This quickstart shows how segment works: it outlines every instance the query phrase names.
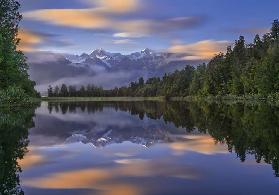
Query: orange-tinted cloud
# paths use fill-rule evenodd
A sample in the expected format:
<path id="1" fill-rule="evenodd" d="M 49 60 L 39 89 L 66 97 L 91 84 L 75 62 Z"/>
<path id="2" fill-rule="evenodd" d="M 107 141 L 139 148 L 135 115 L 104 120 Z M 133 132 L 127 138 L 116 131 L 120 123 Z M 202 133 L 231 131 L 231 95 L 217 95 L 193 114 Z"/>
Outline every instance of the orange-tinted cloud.
<path id="1" fill-rule="evenodd" d="M 145 33 L 149 31 L 149 27 L 152 26 L 152 23 L 146 20 L 130 20 L 132 21 L 127 20 L 121 21 L 115 20 L 111 17 L 107 16 L 107 14 L 104 9 L 43 9 L 41 10 L 32 11 L 24 13 L 25 18 L 34 20 L 43 21 L 47 23 L 52 24 L 63 26 L 78 28 L 87 29 L 102 29 L 117 30 L 121 31 Z"/>
<path id="2" fill-rule="evenodd" d="M 136 159 L 123 159 L 116 162 L 117 164 L 116 166 L 112 166 L 105 168 L 93 168 L 60 172 L 49 175 L 39 178 L 35 178 L 28 180 L 24 180 L 23 183 L 24 186 L 49 189 L 86 189 L 97 190 L 101 191 L 101 194 L 105 194 L 109 195 L 112 194 L 116 195 L 135 194 L 144 194 L 143 191 L 144 189 L 132 184 L 118 179 L 128 177 L 128 178 L 135 177 L 171 177 L 189 179 L 198 179 L 200 176 L 198 172 L 190 167 L 184 165 L 178 164 L 174 161 L 160 159 L 159 161 L 154 160 Z"/>
<path id="3" fill-rule="evenodd" d="M 38 34 L 27 30 L 20 30 L 18 36 L 19 40 L 20 38 L 20 43 L 18 49 L 22 51 L 27 52 L 36 50 L 35 47 L 37 45 L 43 42 L 44 38 Z"/>
<path id="4" fill-rule="evenodd" d="M 24 17 L 29 19 L 43 21 L 48 23 L 53 24 L 64 26 L 74 27 L 78 28 L 93 29 L 105 28 L 109 26 L 112 22 L 102 14 L 100 10 L 96 9 L 44 9 L 40 10 L 32 11 L 24 13 Z"/>
<path id="5" fill-rule="evenodd" d="M 152 33 L 154 34 L 157 33 L 163 34 L 178 29 L 187 29 L 199 24 L 202 21 L 200 17 L 182 17 L 166 19 L 157 20 L 147 19 L 138 19 L 120 18 L 114 16 L 121 16 L 125 13 L 134 10 L 138 8 L 138 0 L 103 0 L 101 1 L 97 1 L 97 7 L 86 9 L 44 9 L 26 12 L 23 14 L 26 19 L 41 21 L 51 24 L 62 26 L 85 29 L 99 29 L 112 31 L 119 32 L 114 34 L 114 36 L 126 38 L 137 38 L 147 36 Z"/>
<path id="6" fill-rule="evenodd" d="M 139 4 L 138 0 L 95 0 L 100 7 L 104 7 L 104 8 L 109 10 L 110 12 L 123 13 L 134 11 L 138 9 L 139 9 Z"/>
<path id="7" fill-rule="evenodd" d="M 139 8 L 138 0 L 85 0 L 88 2 L 95 5 L 95 7 L 86 9 L 45 9 L 30 11 L 23 14 L 25 18 L 34 20 L 43 21 L 52 24 L 58 25 L 78 28 L 93 29 L 108 28 L 112 27 L 113 28 L 118 26 L 118 24 L 113 18 L 107 15 L 114 14 L 119 14 L 128 12 L 136 10 Z"/>
<path id="8" fill-rule="evenodd" d="M 186 136 L 185 138 L 189 139 L 187 140 L 189 141 L 174 143 L 170 144 L 170 148 L 173 149 L 174 152 L 178 154 L 189 151 L 191 151 L 204 154 L 209 154 L 224 153 L 228 153 L 227 148 L 225 145 L 220 144 L 216 144 L 214 139 L 211 136 L 207 135 L 208 136 L 203 135 L 201 136 L 196 135 L 192 136 Z"/>
<path id="9" fill-rule="evenodd" d="M 118 183 L 110 182 L 106 183 L 105 181 L 107 181 L 113 177 L 115 177 L 114 173 L 110 173 L 110 170 L 100 169 L 84 169 L 81 170 L 65 172 L 54 174 L 44 178 L 38 178 L 24 182 L 24 185 L 30 186 L 38 188 L 55 189 L 92 189 L 92 190 L 96 189 L 101 191 L 100 194 L 105 195 L 130 195 L 128 194 L 138 195 L 142 194 L 140 189 L 136 186 L 130 184 L 124 183 Z"/>
<path id="10" fill-rule="evenodd" d="M 218 53 L 226 51 L 227 46 L 231 44 L 230 43 L 229 41 L 221 41 L 207 40 L 203 40 L 205 41 L 200 41 L 195 43 L 189 44 L 176 44 L 169 48 L 169 52 L 185 54 L 185 59 L 188 60 L 198 60 L 202 59 L 203 60 L 207 60 L 211 58 Z"/>
<path id="11" fill-rule="evenodd" d="M 32 167 L 40 164 L 45 162 L 46 161 L 45 157 L 32 151 L 32 148 L 33 147 L 28 148 L 31 149 L 27 155 L 25 155 L 23 159 L 18 160 L 19 165 L 22 169 L 26 170 L 24 169 L 32 168 Z"/>

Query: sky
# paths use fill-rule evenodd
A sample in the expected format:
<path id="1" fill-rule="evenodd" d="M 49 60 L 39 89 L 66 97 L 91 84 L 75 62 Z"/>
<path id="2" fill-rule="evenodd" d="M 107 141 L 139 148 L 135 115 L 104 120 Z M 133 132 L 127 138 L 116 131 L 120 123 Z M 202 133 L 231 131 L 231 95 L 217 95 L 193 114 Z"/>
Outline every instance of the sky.
<path id="1" fill-rule="evenodd" d="M 209 58 L 216 52 L 225 50 L 227 45 L 232 44 L 240 35 L 244 35 L 247 41 L 252 41 L 255 34 L 262 34 L 268 32 L 272 22 L 279 17 L 278 12 L 279 0 L 219 0 L 20 0 L 23 19 L 20 25 L 21 29 L 18 37 L 22 38 L 20 49 L 26 52 L 47 51 L 58 53 L 69 53 L 74 54 L 89 53 L 97 48 L 102 48 L 111 52 L 120 52 L 126 54 L 148 48 L 159 51 L 169 51 L 177 53 L 191 53 L 192 58 Z"/>

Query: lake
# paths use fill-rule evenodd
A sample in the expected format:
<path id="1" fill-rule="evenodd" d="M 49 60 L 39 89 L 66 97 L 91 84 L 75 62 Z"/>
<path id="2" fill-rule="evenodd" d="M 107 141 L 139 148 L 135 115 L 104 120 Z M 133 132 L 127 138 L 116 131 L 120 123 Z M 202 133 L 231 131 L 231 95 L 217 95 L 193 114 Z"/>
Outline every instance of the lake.
<path id="1" fill-rule="evenodd" d="M 39 107 L 27 109 L 1 109 L 0 114 L 0 188 L 0 194 L 55 195 L 142 195 L 161 195 L 168 194 L 172 195 L 199 194 L 279 194 L 279 109 L 266 104 L 245 105 L 241 104 L 227 105 L 213 103 L 161 102 L 145 102 L 94 102 L 52 103 L 42 102 Z"/>

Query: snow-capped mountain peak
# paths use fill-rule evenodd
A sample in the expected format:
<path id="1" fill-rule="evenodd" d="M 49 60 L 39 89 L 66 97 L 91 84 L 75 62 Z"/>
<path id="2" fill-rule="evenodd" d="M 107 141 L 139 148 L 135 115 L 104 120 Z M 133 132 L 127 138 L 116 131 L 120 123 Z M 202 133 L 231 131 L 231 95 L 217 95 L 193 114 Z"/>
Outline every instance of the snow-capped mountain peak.
<path id="1" fill-rule="evenodd" d="M 145 77 L 145 78 L 153 76 L 161 76 L 165 73 L 171 72 L 176 69 L 181 69 L 188 63 L 180 57 L 184 57 L 177 54 L 165 52 L 157 52 L 147 48 L 141 51 L 133 53 L 126 55 L 119 53 L 112 53 L 105 50 L 101 48 L 95 50 L 90 54 L 84 53 L 80 55 L 64 55 L 69 62 L 71 66 L 78 68 L 82 68 L 86 69 L 91 74 L 96 74 L 100 72 L 119 72 L 128 71 L 131 73 L 141 75 Z"/>
<path id="2" fill-rule="evenodd" d="M 143 50 L 140 52 L 147 55 L 152 55 L 154 53 L 151 49 L 147 48 Z"/>
<path id="3" fill-rule="evenodd" d="M 90 57 L 95 57 L 101 59 L 106 59 L 111 57 L 111 53 L 108 52 L 101 48 L 99 49 L 97 49 L 93 51 L 90 55 Z"/>

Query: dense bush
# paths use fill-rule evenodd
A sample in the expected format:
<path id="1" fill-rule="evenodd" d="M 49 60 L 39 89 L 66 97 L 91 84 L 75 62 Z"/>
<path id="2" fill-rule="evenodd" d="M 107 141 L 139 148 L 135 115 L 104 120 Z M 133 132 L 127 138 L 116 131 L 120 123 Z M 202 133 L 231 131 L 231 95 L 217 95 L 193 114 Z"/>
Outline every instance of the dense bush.
<path id="1" fill-rule="evenodd" d="M 12 86 L 13 87 L 8 87 L 8 88 L 4 90 L 0 90 L 0 105 L 4 106 L 9 105 L 22 105 L 31 104 L 32 102 L 32 101 L 28 95 L 26 94 L 24 90 L 18 87 Z"/>

